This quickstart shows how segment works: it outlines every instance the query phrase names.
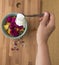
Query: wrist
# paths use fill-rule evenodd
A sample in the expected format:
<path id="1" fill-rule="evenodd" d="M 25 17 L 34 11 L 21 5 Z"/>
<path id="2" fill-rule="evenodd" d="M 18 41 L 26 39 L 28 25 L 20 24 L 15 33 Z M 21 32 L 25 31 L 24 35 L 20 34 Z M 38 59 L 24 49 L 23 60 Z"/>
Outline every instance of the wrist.
<path id="1" fill-rule="evenodd" d="M 37 41 L 38 46 L 42 45 L 43 44 L 47 44 L 47 41 Z"/>

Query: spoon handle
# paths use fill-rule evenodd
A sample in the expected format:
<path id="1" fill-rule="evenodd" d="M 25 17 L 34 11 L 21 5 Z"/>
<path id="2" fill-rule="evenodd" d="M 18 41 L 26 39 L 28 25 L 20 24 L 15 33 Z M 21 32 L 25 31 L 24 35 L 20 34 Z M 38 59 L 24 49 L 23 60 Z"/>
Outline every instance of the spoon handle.
<path id="1" fill-rule="evenodd" d="M 33 15 L 23 15 L 26 17 L 41 17 L 45 14 L 35 14 Z"/>

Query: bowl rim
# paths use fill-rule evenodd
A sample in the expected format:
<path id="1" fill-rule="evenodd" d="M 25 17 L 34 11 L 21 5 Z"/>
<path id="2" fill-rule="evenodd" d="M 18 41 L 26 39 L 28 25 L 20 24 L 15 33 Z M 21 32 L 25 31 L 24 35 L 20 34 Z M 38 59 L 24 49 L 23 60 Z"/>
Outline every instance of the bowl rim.
<path id="1" fill-rule="evenodd" d="M 5 33 L 3 29 L 3 25 L 2 27 L 3 23 L 3 22 L 6 18 L 7 17 L 12 15 L 16 15 L 17 17 L 17 13 L 10 13 L 6 15 L 5 15 L 1 23 L 1 28 L 3 33 L 5 37 L 12 39 L 19 39 L 24 36 L 27 30 L 27 24 L 28 24 L 26 19 L 25 17 L 26 25 L 24 32 L 20 35 L 16 37 L 12 37 Z"/>

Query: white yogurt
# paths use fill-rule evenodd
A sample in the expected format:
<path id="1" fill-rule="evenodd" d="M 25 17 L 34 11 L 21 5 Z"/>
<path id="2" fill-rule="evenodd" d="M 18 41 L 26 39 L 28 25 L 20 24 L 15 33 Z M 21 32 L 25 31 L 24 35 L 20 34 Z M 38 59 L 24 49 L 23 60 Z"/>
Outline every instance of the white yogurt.
<path id="1" fill-rule="evenodd" d="M 25 17 L 23 14 L 18 13 L 16 19 L 16 21 L 15 21 L 18 26 L 24 26 L 24 28 L 26 24 Z"/>

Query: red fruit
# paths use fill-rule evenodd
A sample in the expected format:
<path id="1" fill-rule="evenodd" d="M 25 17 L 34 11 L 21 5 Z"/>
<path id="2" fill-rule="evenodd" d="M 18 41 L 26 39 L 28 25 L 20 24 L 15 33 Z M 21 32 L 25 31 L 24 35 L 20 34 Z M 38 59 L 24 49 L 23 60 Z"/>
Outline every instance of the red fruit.
<path id="1" fill-rule="evenodd" d="M 11 22 L 15 23 L 16 18 L 12 18 L 12 21 Z"/>
<path id="2" fill-rule="evenodd" d="M 11 22 L 12 21 L 12 17 L 10 16 L 9 15 L 6 19 L 6 22 Z"/>
<path id="3" fill-rule="evenodd" d="M 10 32 L 11 35 L 15 37 L 17 37 L 19 35 L 19 31 L 18 33 L 15 29 L 12 29 Z"/>

